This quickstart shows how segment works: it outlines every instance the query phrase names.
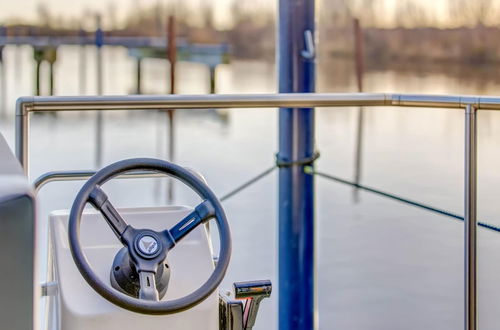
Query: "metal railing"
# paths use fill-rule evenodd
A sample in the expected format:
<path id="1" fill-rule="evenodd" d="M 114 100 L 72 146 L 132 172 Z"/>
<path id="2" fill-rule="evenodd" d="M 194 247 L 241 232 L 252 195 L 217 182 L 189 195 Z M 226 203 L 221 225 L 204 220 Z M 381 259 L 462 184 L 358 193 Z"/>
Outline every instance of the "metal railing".
<path id="1" fill-rule="evenodd" d="M 38 193 L 41 188 L 47 184 L 51 182 L 62 181 L 72 181 L 85 180 L 93 176 L 97 171 L 88 170 L 86 171 L 58 171 L 48 172 L 43 174 L 33 181 L 35 193 Z M 137 171 L 135 172 L 130 172 L 119 175 L 114 179 L 122 179 L 145 178 L 164 177 L 168 175 L 160 172 Z"/>
<path id="2" fill-rule="evenodd" d="M 465 171 L 464 175 L 465 191 L 464 201 L 465 217 L 465 246 L 464 251 L 465 273 L 465 329 L 473 330 L 477 328 L 476 280 L 477 262 L 477 190 L 477 110 L 500 110 L 500 97 L 420 95 L 410 94 L 362 93 L 336 94 L 298 94 L 222 95 L 179 95 L 157 96 L 106 96 L 84 97 L 27 97 L 19 99 L 16 106 L 16 155 L 23 166 L 25 173 L 29 174 L 29 114 L 33 112 L 56 111 L 124 110 L 137 111 L 143 110 L 237 108 L 301 108 L 362 106 L 366 107 L 385 106 L 439 108 L 451 108 L 463 111 L 465 119 Z M 39 186 L 45 182 L 89 177 L 91 172 L 48 174 L 37 181 Z M 140 176 L 149 176 L 153 173 L 136 173 L 135 177 Z"/>

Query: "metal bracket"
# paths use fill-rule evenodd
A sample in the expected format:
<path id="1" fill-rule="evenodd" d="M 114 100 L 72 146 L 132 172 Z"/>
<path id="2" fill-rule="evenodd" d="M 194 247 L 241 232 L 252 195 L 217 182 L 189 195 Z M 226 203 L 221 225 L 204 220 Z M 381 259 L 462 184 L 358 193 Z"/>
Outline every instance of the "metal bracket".
<path id="1" fill-rule="evenodd" d="M 256 319 L 261 301 L 265 298 L 270 297 L 272 290 L 272 282 L 267 280 L 258 281 L 238 282 L 234 283 L 234 299 L 231 298 L 231 292 L 219 293 L 219 330 L 251 330 L 255 324 Z"/>
<path id="2" fill-rule="evenodd" d="M 54 296 L 57 294 L 58 288 L 58 283 L 54 281 L 50 282 L 46 282 L 41 284 L 41 295 L 42 297 L 47 296 Z"/>
<path id="3" fill-rule="evenodd" d="M 305 30 L 304 33 L 304 41 L 305 49 L 301 51 L 301 56 L 306 59 L 313 59 L 315 56 L 315 48 L 312 31 L 310 30 Z"/>
<path id="4" fill-rule="evenodd" d="M 235 300 L 231 298 L 231 292 L 227 291 L 223 293 L 219 293 L 219 330 L 243 330 L 244 301 L 239 300 Z"/>

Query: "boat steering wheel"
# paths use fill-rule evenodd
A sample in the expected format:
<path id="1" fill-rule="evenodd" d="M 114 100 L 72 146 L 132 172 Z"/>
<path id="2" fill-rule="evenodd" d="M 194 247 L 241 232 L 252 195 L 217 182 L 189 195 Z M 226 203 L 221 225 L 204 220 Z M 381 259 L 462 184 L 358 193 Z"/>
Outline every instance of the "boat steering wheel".
<path id="1" fill-rule="evenodd" d="M 90 286 L 105 299 L 125 309 L 144 314 L 170 314 L 180 312 L 195 306 L 207 298 L 218 286 L 222 280 L 229 264 L 231 252 L 231 239 L 229 227 L 224 210 L 216 196 L 205 183 L 185 168 L 159 159 L 137 158 L 117 162 L 101 169 L 85 183 L 77 195 L 72 206 L 69 218 L 69 242 L 74 261 L 81 274 Z M 159 232 L 149 229 L 137 229 L 127 224 L 110 202 L 100 186 L 114 177 L 125 172 L 139 170 L 162 172 L 178 179 L 193 189 L 204 200 L 192 212 L 170 229 Z M 164 262 L 169 251 L 184 237 L 200 224 L 205 223 L 212 218 L 216 220 L 220 241 L 220 251 L 218 261 L 213 272 L 206 282 L 193 292 L 184 297 L 168 301 L 160 301 L 161 289 L 156 288 L 159 278 L 167 276 L 167 285 L 169 273 L 165 273 Z M 137 278 L 137 297 L 104 283 L 94 272 L 82 250 L 80 242 L 80 231 L 81 215 L 87 203 L 91 203 L 102 215 L 124 247 L 115 258 L 115 262 L 120 255 L 127 260 Z M 110 276 L 113 277 L 113 269 Z"/>

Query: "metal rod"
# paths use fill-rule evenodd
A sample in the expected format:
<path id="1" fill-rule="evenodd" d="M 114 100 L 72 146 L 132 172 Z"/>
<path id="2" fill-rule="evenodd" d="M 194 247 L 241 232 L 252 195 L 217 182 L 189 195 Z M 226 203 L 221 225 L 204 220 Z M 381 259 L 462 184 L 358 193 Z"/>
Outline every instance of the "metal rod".
<path id="1" fill-rule="evenodd" d="M 279 168 L 278 240 L 279 250 L 279 330 L 308 330 L 316 328 L 315 259 L 314 191 L 314 176 L 306 173 L 303 165 L 293 165 Z M 279 69 L 279 91 L 289 93 L 313 93 L 315 89 L 314 33 L 315 29 L 314 10 L 314 0 L 279 0 L 278 46 L 277 60 Z M 289 162 L 312 157 L 314 153 L 314 109 L 310 108 L 286 107 L 279 110 L 279 146 L 278 159 Z"/>
<path id="2" fill-rule="evenodd" d="M 30 117 L 28 114 L 30 109 L 28 104 L 22 101 L 24 99 L 18 99 L 16 103 L 15 130 L 16 137 L 15 142 L 15 146 L 16 156 L 21 164 L 23 168 L 25 174 L 29 177 L 29 123 Z"/>
<path id="3" fill-rule="evenodd" d="M 83 171 L 60 171 L 48 172 L 38 177 L 33 183 L 34 189 L 37 194 L 41 188 L 47 184 L 51 182 L 72 181 L 85 180 L 89 178 L 94 175 L 97 171 L 89 170 Z M 147 178 L 154 178 L 166 176 L 166 174 L 161 172 L 156 172 L 136 171 L 123 174 L 115 177 L 115 179 Z"/>
<path id="4" fill-rule="evenodd" d="M 465 276 L 465 330 L 477 330 L 477 293 L 476 289 L 477 271 L 477 111 L 474 106 L 468 105 L 465 109 L 465 175 L 464 179 L 465 183 L 465 221 L 464 262 L 465 268 L 464 272 Z"/>
<path id="5" fill-rule="evenodd" d="M 130 110 L 165 109 L 202 109 L 225 108 L 261 108 L 294 107 L 298 108 L 321 107 L 376 106 L 387 106 L 400 104 L 393 104 L 391 98 L 392 94 L 384 94 L 380 93 L 366 94 L 353 93 L 345 94 L 296 93 L 292 94 L 284 93 L 280 94 L 234 94 L 194 95 L 133 95 L 111 96 L 90 96 L 22 97 L 19 101 L 28 104 L 30 112 L 48 111 Z M 451 108 L 453 103 L 450 99 L 449 104 Z M 463 108 L 455 104 L 455 108 Z M 433 107 L 429 101 L 429 106 Z"/>
<path id="6" fill-rule="evenodd" d="M 469 104 L 482 110 L 500 110 L 500 97 L 444 95 L 426 95 L 404 94 L 376 93 L 282 93 L 278 94 L 226 94 L 204 95 L 136 95 L 106 96 L 87 96 L 23 97 L 18 100 L 24 103 L 30 103 L 29 111 L 70 111 L 93 110 L 129 110 L 170 109 L 175 108 L 182 109 L 244 108 L 266 108 L 289 107 L 303 108 L 316 107 L 330 107 L 387 106 L 437 108 L 463 109 Z"/>

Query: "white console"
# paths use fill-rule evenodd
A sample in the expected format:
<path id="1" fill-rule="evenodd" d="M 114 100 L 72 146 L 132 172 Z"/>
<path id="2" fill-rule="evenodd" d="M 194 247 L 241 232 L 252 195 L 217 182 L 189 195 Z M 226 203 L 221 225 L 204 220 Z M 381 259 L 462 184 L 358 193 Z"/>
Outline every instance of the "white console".
<path id="1" fill-rule="evenodd" d="M 67 230 L 69 211 L 53 211 L 50 216 L 50 236 L 54 277 L 58 292 L 54 306 L 58 311 L 60 327 L 55 327 L 64 330 L 120 330 L 199 329 L 214 330 L 218 329 L 218 297 L 216 291 L 199 305 L 181 313 L 160 316 L 144 315 L 128 311 L 109 302 L 103 298 L 90 287 L 80 274 L 74 263 L 69 246 Z M 169 300 L 185 296 L 199 287 L 208 279 L 214 268 L 212 257 L 212 247 L 205 226 L 199 226 L 169 252 L 167 258 L 171 271 L 171 276 L 167 292 L 163 300 Z M 98 211 L 90 209 L 83 213 L 80 238 L 82 246 L 89 262 L 97 275 L 106 283 L 110 284 L 110 271 L 114 257 L 122 246 Z M 189 213 L 192 209 L 180 206 L 170 207 L 123 209 L 118 210 L 126 222 L 136 228 L 148 228 L 159 231 L 169 229 Z"/>

